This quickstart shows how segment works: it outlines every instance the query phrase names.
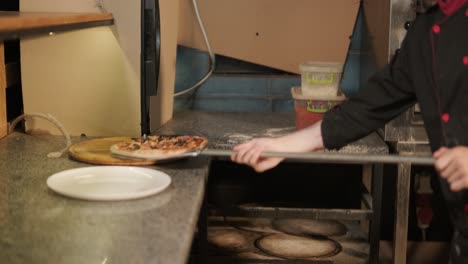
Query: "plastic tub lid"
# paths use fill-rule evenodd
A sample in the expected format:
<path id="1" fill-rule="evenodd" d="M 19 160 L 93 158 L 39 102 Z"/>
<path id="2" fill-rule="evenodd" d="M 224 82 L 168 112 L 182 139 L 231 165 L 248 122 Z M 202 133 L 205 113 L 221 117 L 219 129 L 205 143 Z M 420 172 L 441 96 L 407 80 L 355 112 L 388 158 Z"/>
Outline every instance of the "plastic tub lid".
<path id="1" fill-rule="evenodd" d="M 330 96 L 306 96 L 302 94 L 302 92 L 301 87 L 292 87 L 291 90 L 291 92 L 293 99 L 298 100 L 308 100 L 327 101 L 342 101 L 346 99 L 346 96 L 342 95 Z"/>
<path id="2" fill-rule="evenodd" d="M 343 65 L 342 63 L 334 62 L 328 62 L 310 61 L 312 62 L 307 62 L 300 65 L 300 70 L 304 72 L 322 72 L 337 73 L 341 73 L 343 70 Z"/>

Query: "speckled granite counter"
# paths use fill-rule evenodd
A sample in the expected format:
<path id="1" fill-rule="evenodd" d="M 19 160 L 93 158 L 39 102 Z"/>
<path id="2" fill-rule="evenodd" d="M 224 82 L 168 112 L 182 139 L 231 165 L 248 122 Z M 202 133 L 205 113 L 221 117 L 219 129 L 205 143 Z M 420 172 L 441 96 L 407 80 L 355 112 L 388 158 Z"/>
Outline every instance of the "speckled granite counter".
<path id="1" fill-rule="evenodd" d="M 155 168 L 168 173 L 172 178 L 171 187 L 160 194 L 139 200 L 119 202 L 90 202 L 71 199 L 56 194 L 46 188 L 46 180 L 49 175 L 67 169 L 89 165 L 69 160 L 67 156 L 56 159 L 46 158 L 47 153 L 61 149 L 65 143 L 63 137 L 44 136 L 38 137 L 14 133 L 0 141 L 0 263 L 16 264 L 49 263 L 175 263 L 186 263 L 193 237 L 203 196 L 208 170 L 208 159 L 202 157 L 180 161 Z"/>
<path id="2" fill-rule="evenodd" d="M 18 133 L 13 133 L 0 141 L 0 262 L 12 264 L 21 263 L 165 263 L 175 264 L 186 263 L 203 198 L 208 172 L 209 159 L 205 157 L 193 158 L 155 167 L 171 175 L 172 183 L 169 189 L 160 194 L 139 200 L 120 202 L 89 202 L 65 198 L 47 189 L 46 180 L 49 175 L 63 170 L 89 165 L 69 160 L 66 156 L 58 159 L 50 159 L 46 157 L 47 153 L 61 149 L 64 143 L 63 137 L 45 136 L 31 136 Z M 265 113 L 187 113 L 175 113 L 174 119 L 170 121 L 157 132 L 163 134 L 196 134 L 204 136 L 210 140 L 209 147 L 217 149 L 227 149 L 254 136 L 271 136 L 280 135 L 294 130 L 294 118 L 293 114 Z M 387 147 L 377 135 L 373 134 L 364 139 L 348 146 L 348 151 L 364 153 L 388 153 Z"/>

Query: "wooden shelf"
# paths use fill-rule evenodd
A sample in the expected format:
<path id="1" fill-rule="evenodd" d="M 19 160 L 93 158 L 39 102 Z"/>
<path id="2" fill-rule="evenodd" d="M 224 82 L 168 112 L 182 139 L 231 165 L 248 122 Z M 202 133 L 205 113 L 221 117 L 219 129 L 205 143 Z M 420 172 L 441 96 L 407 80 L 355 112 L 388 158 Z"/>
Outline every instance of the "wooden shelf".
<path id="1" fill-rule="evenodd" d="M 113 25 L 113 17 L 111 13 L 46 13 L 24 12 L 20 12 L 0 11 L 0 40 L 10 39 L 14 39 L 30 35 L 45 33 L 53 31 L 61 31 L 78 29 L 92 27 L 109 25 Z"/>

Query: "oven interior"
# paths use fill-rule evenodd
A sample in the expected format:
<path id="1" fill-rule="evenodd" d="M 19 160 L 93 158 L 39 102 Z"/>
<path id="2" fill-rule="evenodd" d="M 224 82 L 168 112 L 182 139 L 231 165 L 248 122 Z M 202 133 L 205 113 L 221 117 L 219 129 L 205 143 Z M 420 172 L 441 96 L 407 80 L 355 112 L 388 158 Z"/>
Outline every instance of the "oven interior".
<path id="1" fill-rule="evenodd" d="M 362 193 L 368 191 L 363 178 L 363 165 L 331 164 L 312 164 L 284 162 L 272 170 L 259 174 L 249 167 L 233 163 L 227 160 L 216 159 L 211 162 L 207 186 L 205 207 L 192 248 L 190 263 L 199 263 L 368 263 L 370 256 L 369 220 L 344 219 L 337 214 L 336 219 L 332 214 L 324 215 L 307 213 L 302 208 L 315 208 L 333 211 L 334 209 L 355 210 L 362 208 Z M 442 199 L 434 195 L 432 207 L 434 214 L 431 226 L 427 229 L 424 238 L 418 225 L 417 208 L 417 185 L 415 175 L 429 175 L 434 180 L 436 176 L 435 172 L 424 167 L 414 167 L 412 176 L 409 219 L 408 239 L 414 241 L 428 240 L 433 241 L 449 241 L 451 232 L 447 211 Z M 387 165 L 383 169 L 383 174 L 380 228 L 377 232 L 381 241 L 391 241 L 393 236 L 395 191 L 397 166 Z M 314 243 L 318 240 L 337 244 L 335 249 L 324 255 L 300 257 L 303 252 L 312 252 L 307 247 L 301 248 L 296 246 L 304 243 L 304 238 L 309 243 Z M 284 240 L 274 242 L 280 253 L 261 248 L 261 241 L 280 237 Z M 326 231 L 331 226 L 345 226 L 345 232 L 331 235 Z M 286 252 L 294 255 L 280 255 L 282 246 Z M 270 211 L 254 210 L 258 207 L 270 209 Z M 278 213 L 282 208 L 288 208 L 287 213 Z M 310 229 L 312 224 L 318 224 L 317 229 Z M 290 247 L 297 248 L 298 251 L 289 252 Z M 206 237 L 199 235 L 206 231 Z M 251 210 L 238 210 L 247 207 Z"/>
<path id="2" fill-rule="evenodd" d="M 317 214 L 313 216 L 303 211 L 304 208 L 331 209 L 361 209 L 362 175 L 362 165 L 310 164 L 284 162 L 272 170 L 259 174 L 249 167 L 233 163 L 226 160 L 212 160 L 206 194 L 206 216 L 207 232 L 205 248 L 206 252 L 200 261 L 200 247 L 192 249 L 194 263 L 343 263 L 350 259 L 354 263 L 367 263 L 369 249 L 367 237 L 363 229 L 364 222 L 335 219 Z M 275 210 L 280 211 L 285 208 L 290 211 L 275 215 Z M 251 208 L 246 211 L 236 209 L 245 207 Z M 254 208 L 270 208 L 270 210 L 258 210 Z M 313 230 L 303 230 L 311 227 Z M 325 251 L 313 252 L 320 249 Z M 326 251 L 327 246 L 332 247 Z"/>

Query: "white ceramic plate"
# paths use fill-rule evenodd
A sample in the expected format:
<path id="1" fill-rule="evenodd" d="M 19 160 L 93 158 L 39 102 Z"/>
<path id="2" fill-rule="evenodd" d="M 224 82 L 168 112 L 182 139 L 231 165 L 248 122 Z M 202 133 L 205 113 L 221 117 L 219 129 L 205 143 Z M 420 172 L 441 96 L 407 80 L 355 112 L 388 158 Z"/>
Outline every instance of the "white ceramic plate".
<path id="1" fill-rule="evenodd" d="M 135 199 L 153 195 L 162 191 L 170 185 L 172 179 L 167 174 L 157 170 L 130 166 L 92 166 L 67 170 L 51 175 L 47 180 L 48 187 L 58 193 L 70 197 L 89 200 L 106 201 Z"/>

